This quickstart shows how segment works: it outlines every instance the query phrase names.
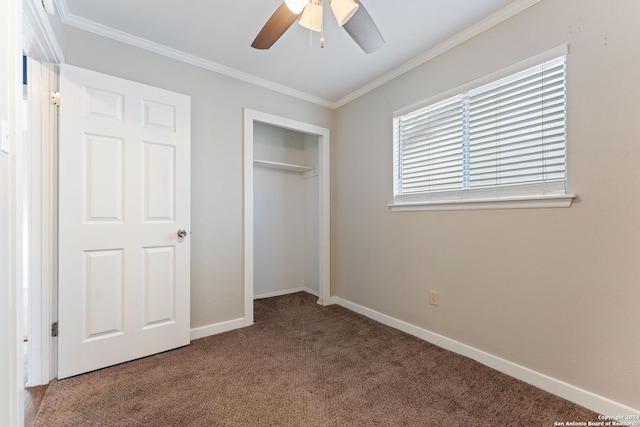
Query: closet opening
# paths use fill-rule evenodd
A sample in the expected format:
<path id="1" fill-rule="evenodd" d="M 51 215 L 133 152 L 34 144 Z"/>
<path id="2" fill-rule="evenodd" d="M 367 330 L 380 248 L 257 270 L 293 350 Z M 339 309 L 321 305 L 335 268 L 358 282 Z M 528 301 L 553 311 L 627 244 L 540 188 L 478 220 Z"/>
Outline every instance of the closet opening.
<path id="1" fill-rule="evenodd" d="M 329 129 L 251 110 L 245 109 L 244 130 L 244 214 L 245 306 L 245 320 L 249 323 L 253 321 L 253 300 L 302 291 L 318 296 L 318 304 L 328 305 L 330 296 L 329 276 Z"/>

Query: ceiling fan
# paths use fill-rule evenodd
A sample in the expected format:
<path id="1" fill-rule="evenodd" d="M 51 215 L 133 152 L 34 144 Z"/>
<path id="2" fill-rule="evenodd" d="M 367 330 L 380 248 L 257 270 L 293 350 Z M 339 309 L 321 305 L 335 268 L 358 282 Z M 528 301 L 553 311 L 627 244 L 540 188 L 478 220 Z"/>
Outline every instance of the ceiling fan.
<path id="1" fill-rule="evenodd" d="M 277 9 L 264 26 L 251 45 L 255 49 L 269 49 L 299 17 L 299 24 L 313 31 L 322 33 L 323 0 L 284 0 L 283 4 Z M 368 54 L 380 48 L 385 42 L 377 27 L 363 5 L 359 0 L 325 0 L 330 3 L 331 9 L 337 21 L 339 26 L 343 27 L 364 52 Z M 324 41 L 322 37 L 320 43 L 323 48 Z"/>

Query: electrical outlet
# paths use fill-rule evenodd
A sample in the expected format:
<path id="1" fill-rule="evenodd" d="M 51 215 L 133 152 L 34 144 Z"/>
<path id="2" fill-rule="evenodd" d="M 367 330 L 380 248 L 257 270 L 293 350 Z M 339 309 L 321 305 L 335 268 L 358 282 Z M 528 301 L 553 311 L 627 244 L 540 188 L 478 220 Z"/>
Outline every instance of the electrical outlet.
<path id="1" fill-rule="evenodd" d="M 431 290 L 430 293 L 430 304 L 436 306 L 440 305 L 439 304 L 439 298 L 438 291 Z"/>

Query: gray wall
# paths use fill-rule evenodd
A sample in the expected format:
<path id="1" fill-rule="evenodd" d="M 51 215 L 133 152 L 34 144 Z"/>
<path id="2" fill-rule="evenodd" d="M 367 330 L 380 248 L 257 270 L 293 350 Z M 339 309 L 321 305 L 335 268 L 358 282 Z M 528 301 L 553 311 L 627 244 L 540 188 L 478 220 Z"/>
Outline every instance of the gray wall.
<path id="1" fill-rule="evenodd" d="M 640 26 L 640 1 L 545 0 L 478 36 L 337 110 L 334 126 L 332 154 L 332 294 L 405 321 L 630 406 L 640 408 L 640 224 L 640 199 L 638 195 L 640 148 Z M 392 112 L 568 42 L 568 189 L 580 198 L 570 209 L 421 212 L 390 212 L 387 206 L 392 200 Z M 440 307 L 429 306 L 429 289 L 440 291 Z"/>
<path id="2" fill-rule="evenodd" d="M 191 258 L 191 327 L 194 328 L 243 317 L 243 215 L 242 182 L 243 107 L 265 112 L 324 127 L 330 127 L 332 118 L 331 110 L 250 84 L 68 26 L 64 26 L 62 43 L 66 62 L 73 65 L 190 95 L 192 104 L 192 196 L 191 217 L 192 221 Z"/>

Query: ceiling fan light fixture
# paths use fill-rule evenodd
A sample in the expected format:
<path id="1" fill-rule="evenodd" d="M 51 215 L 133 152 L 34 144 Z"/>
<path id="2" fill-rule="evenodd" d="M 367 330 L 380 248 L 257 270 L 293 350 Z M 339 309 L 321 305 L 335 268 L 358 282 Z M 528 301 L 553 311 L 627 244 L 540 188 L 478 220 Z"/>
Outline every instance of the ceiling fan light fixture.
<path id="1" fill-rule="evenodd" d="M 322 18 L 322 0 L 284 0 L 263 27 L 251 45 L 254 49 L 268 50 L 297 20 L 302 20 L 301 24 L 307 28 L 313 28 L 309 32 L 310 45 L 314 30 L 321 32 L 320 47 L 324 47 L 324 40 Z M 332 11 L 336 16 L 337 21 L 341 24 L 343 29 L 366 54 L 372 53 L 382 47 L 385 43 L 384 39 L 364 5 L 358 0 L 329 0 Z M 305 6 L 310 6 L 304 18 L 301 16 Z M 300 13 L 294 13 L 293 10 L 297 10 L 296 5 Z"/>
<path id="2" fill-rule="evenodd" d="M 323 8 L 321 2 L 317 2 L 311 1 L 304 9 L 300 18 L 299 23 L 303 27 L 313 31 L 320 32 L 322 31 L 323 13 Z"/>
<path id="3" fill-rule="evenodd" d="M 303 10 L 310 0 L 285 0 L 285 3 L 292 13 L 296 14 L 300 14 Z"/>
<path id="4" fill-rule="evenodd" d="M 342 27 L 355 14 L 360 5 L 353 0 L 330 0 L 331 8 L 335 17 L 338 22 L 338 25 Z"/>

